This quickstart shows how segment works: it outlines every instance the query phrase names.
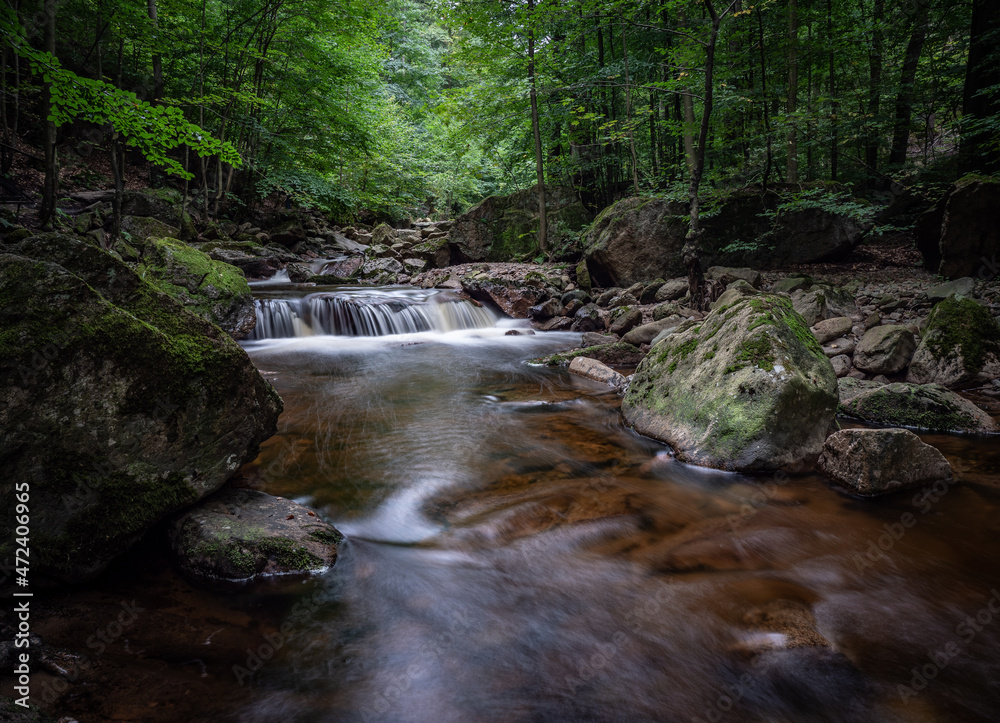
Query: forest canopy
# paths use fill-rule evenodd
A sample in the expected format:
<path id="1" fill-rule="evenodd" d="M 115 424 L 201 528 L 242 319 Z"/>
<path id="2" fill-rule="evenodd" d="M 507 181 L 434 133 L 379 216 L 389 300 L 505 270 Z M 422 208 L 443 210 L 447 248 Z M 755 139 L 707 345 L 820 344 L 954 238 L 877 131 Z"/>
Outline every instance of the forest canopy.
<path id="1" fill-rule="evenodd" d="M 837 182 L 861 196 L 929 180 L 948 181 L 967 171 L 996 172 L 1000 134 L 998 10 L 988 1 L 912 0 L 764 0 L 757 2 L 594 0 L 391 0 L 380 4 L 357 0 L 147 0 L 145 6 L 113 0 L 19 0 L 4 18 L 0 174 L 11 175 L 16 153 L 43 148 L 48 166 L 84 151 L 111 154 L 117 168 L 130 153 L 185 181 L 208 214 L 273 195 L 344 218 L 454 215 L 487 195 L 531 187 L 538 182 L 576 187 L 587 204 L 597 209 L 622 196 L 649 192 L 688 197 L 693 175 L 702 188 L 721 189 L 754 184 Z M 90 89 L 77 102 L 60 104 L 69 86 Z M 112 101 L 95 111 L 94 94 Z"/>

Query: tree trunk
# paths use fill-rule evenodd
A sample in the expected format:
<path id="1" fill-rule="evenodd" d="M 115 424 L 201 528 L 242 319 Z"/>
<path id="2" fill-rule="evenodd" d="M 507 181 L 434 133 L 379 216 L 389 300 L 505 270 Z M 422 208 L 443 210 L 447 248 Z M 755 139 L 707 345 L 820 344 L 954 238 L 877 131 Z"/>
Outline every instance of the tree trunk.
<path id="1" fill-rule="evenodd" d="M 884 0 L 874 0 L 872 24 L 873 28 L 869 59 L 870 66 L 867 130 L 865 137 L 865 161 L 870 186 L 875 187 L 878 170 L 878 118 L 880 111 L 880 98 L 882 82 L 884 41 L 884 34 L 882 26 L 884 19 Z"/>
<path id="2" fill-rule="evenodd" d="M 829 93 L 832 100 L 831 107 L 830 172 L 831 180 L 835 182 L 838 180 L 838 170 L 839 154 L 838 121 L 839 105 L 836 94 L 834 40 L 833 23 L 832 0 L 827 0 L 827 41 L 829 45 L 828 55 L 829 69 Z"/>
<path id="3" fill-rule="evenodd" d="M 633 185 L 633 191 L 637 196 L 639 191 L 637 159 L 634 136 L 634 132 L 631 121 L 632 99 L 630 80 L 627 40 L 624 23 L 623 21 L 621 36 L 622 41 L 625 76 L 626 104 L 626 126 L 628 133 Z"/>
<path id="4" fill-rule="evenodd" d="M 975 171 L 989 173 L 1000 171 L 1000 155 L 996 148 L 995 134 L 976 125 L 1000 113 L 1000 96 L 995 89 L 1000 83 L 1000 65 L 990 59 L 1000 41 L 1000 4 L 993 0 L 974 0 L 970 34 L 970 46 L 963 97 L 963 130 L 960 148 L 960 168 L 963 173 Z M 972 128 L 967 121 L 973 121 Z"/>
<path id="5" fill-rule="evenodd" d="M 758 26 L 761 72 L 761 92 L 763 111 L 763 117 L 766 135 L 766 157 L 761 190 L 766 192 L 773 163 L 773 135 L 770 123 L 770 113 L 768 104 L 767 85 L 767 73 L 765 53 L 765 37 L 761 11 L 759 5 L 756 9 Z"/>
<path id="6" fill-rule="evenodd" d="M 700 185 L 704 170 L 710 121 L 713 108 L 714 72 L 715 55 L 721 18 L 717 13 L 712 0 L 704 0 L 712 21 L 710 38 L 706 48 L 706 57 L 703 107 L 694 167 L 689 188 L 689 227 L 682 250 L 682 258 L 687 271 L 692 308 L 699 310 L 707 310 L 707 301 L 705 291 L 705 282 L 700 257 L 701 240 L 703 233 L 700 223 Z"/>
<path id="7" fill-rule="evenodd" d="M 796 123 L 793 117 L 796 111 L 798 88 L 798 29 L 797 0 L 789 0 L 788 51 L 788 71 L 787 110 L 790 120 L 787 138 L 787 158 L 786 175 L 788 183 L 798 183 L 798 149 Z"/>
<path id="8" fill-rule="evenodd" d="M 697 164 L 696 153 L 694 142 L 694 129 L 695 121 L 692 96 L 686 92 L 682 94 L 684 118 L 684 133 L 683 137 L 685 156 L 688 172 L 688 176 L 689 180 L 694 177 L 695 169 Z"/>
<path id="9" fill-rule="evenodd" d="M 114 131 L 111 143 L 111 163 L 115 186 L 115 191 L 112 202 L 112 214 L 111 247 L 119 242 L 121 235 L 121 212 L 124 183 L 123 172 L 124 160 L 118 134 Z"/>
<path id="10" fill-rule="evenodd" d="M 153 102 L 158 101 L 162 98 L 163 92 L 163 84 L 162 57 L 159 51 L 158 23 L 157 14 L 157 4 L 156 0 L 147 0 L 147 13 L 153 29 L 153 44 L 152 63 L 154 80 L 153 97 Z"/>
<path id="11" fill-rule="evenodd" d="M 46 119 L 44 125 L 44 144 L 45 176 L 43 188 L 43 195 L 39 221 L 44 228 L 51 228 L 55 214 L 59 175 L 58 162 L 56 149 L 57 131 L 54 121 Z M 55 30 L 56 0 L 45 0 L 43 8 L 44 22 L 44 50 L 55 56 Z M 43 106 L 47 111 L 47 115 L 51 113 L 51 84 L 46 82 L 43 93 Z"/>
<path id="12" fill-rule="evenodd" d="M 889 161 L 890 166 L 900 167 L 905 164 L 909 140 L 912 115 L 913 87 L 920 57 L 928 29 L 929 7 L 929 0 L 924 0 L 918 7 L 904 57 L 900 79 L 900 84 L 895 106 L 895 117 L 893 137 L 891 145 Z"/>
<path id="13" fill-rule="evenodd" d="M 534 54 L 534 29 L 531 24 L 533 20 L 534 0 L 528 0 L 529 17 L 528 40 L 528 53 L 529 59 L 528 70 L 530 93 L 531 120 L 534 139 L 539 210 L 539 225 L 538 248 L 539 252 L 545 252 L 547 248 L 547 220 L 544 167 L 538 111 Z"/>

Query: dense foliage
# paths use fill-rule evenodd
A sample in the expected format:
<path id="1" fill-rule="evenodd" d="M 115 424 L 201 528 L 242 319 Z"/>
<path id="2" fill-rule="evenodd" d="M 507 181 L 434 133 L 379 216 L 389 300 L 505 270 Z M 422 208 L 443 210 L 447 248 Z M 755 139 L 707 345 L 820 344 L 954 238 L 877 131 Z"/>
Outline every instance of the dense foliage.
<path id="1" fill-rule="evenodd" d="M 837 181 L 871 193 L 923 178 L 950 178 L 965 170 L 996 171 L 1000 133 L 998 13 L 987 0 L 766 0 L 715 5 L 711 0 L 392 0 L 380 4 L 357 0 L 148 0 L 146 5 L 106 0 L 21 0 L 13 5 L 17 24 L 5 28 L 0 117 L 4 132 L 0 171 L 8 173 L 17 135 L 40 147 L 44 120 L 60 121 L 59 147 L 78 146 L 82 139 L 111 152 L 120 134 L 151 161 L 192 180 L 190 188 L 207 214 L 274 194 L 345 217 L 363 215 L 454 214 L 486 195 L 534 185 L 539 167 L 548 182 L 576 186 L 593 207 L 636 192 L 684 192 L 701 160 L 706 186 Z M 106 112 L 61 98 L 108 97 Z M 59 73 L 40 67 L 38 51 L 49 50 Z M 538 100 L 535 129 L 529 101 L 533 89 Z"/>

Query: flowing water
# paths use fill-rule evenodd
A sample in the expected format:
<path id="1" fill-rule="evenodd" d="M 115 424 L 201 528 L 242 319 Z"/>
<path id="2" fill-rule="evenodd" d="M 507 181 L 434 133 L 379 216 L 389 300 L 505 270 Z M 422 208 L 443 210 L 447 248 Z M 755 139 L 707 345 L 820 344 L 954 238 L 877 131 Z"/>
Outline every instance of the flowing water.
<path id="1" fill-rule="evenodd" d="M 664 447 L 624 427 L 616 394 L 563 371 L 527 365 L 525 360 L 576 345 L 575 333 L 509 335 L 519 324 L 446 294 L 409 289 L 295 289 L 273 286 L 258 290 L 262 335 L 244 346 L 286 402 L 278 433 L 243 472 L 256 487 L 315 507 L 349 537 L 334 568 L 320 577 L 234 593 L 197 591 L 175 575 L 152 543 L 123 561 L 102 584 L 49 602 L 53 616 L 86 607 L 110 616 L 121 599 L 137 597 L 146 610 L 127 637 L 128 655 L 117 648 L 98 661 L 122 670 L 99 683 L 127 691 L 112 704 L 91 690 L 62 704 L 76 713 L 130 720 L 347 721 L 996 721 L 1000 716 L 1000 460 L 997 439 L 924 436 L 952 461 L 961 483 L 872 501 L 854 499 L 814 476 L 752 478 L 682 465 Z M 44 633 L 55 641 L 81 638 L 104 618 L 92 613 L 85 623 L 49 621 Z"/>

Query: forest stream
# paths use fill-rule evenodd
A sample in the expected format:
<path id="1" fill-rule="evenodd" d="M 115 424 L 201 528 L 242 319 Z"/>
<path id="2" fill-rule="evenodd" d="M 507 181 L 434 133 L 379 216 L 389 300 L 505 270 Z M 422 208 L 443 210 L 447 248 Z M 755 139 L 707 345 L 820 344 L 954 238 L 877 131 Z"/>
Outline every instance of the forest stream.
<path id="1" fill-rule="evenodd" d="M 874 500 L 858 500 L 815 476 L 749 477 L 681 464 L 665 446 L 629 431 L 619 415 L 620 397 L 600 384 L 525 360 L 577 345 L 578 333 L 540 333 L 442 292 L 395 288 L 297 290 L 289 284 L 257 286 L 260 337 L 243 345 L 286 403 L 277 434 L 243 472 L 248 485 L 312 506 L 348 537 L 333 568 L 310 578 L 278 578 L 261 587 L 211 592 L 192 586 L 171 569 L 167 550 L 148 540 L 119 561 L 99 583 L 57 592 L 38 602 L 35 631 L 52 647 L 88 645 L 87 655 L 63 659 L 63 677 L 38 675 L 35 690 L 81 721 L 612 721 L 995 721 L 1000 705 L 1000 492 L 988 480 L 1000 478 L 1000 450 L 994 439 L 925 434 L 949 458 L 959 482 Z"/>

